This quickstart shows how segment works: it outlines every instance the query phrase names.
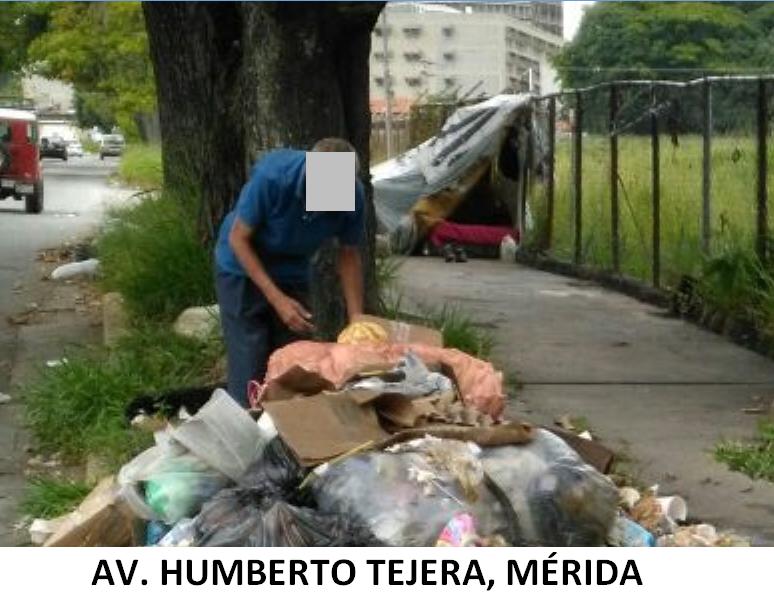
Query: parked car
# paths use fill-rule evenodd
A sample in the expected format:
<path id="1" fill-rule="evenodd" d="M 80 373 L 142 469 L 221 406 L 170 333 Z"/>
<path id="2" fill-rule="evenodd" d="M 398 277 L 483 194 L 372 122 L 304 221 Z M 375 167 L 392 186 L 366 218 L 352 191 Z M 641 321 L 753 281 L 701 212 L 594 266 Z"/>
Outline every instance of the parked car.
<path id="1" fill-rule="evenodd" d="M 41 138 L 40 151 L 40 158 L 58 158 L 66 162 L 68 158 L 67 144 L 61 136 L 55 134 L 50 136 Z"/>
<path id="2" fill-rule="evenodd" d="M 75 157 L 84 157 L 84 151 L 82 145 L 78 142 L 72 142 L 67 145 L 67 152 L 68 156 Z"/>
<path id="3" fill-rule="evenodd" d="M 123 135 L 111 134 L 105 134 L 100 147 L 100 158 L 102 161 L 105 157 L 112 156 L 122 156 L 125 146 L 125 141 Z"/>
<path id="4" fill-rule="evenodd" d="M 7 107 L 0 107 L 0 198 L 12 197 L 16 200 L 24 199 L 27 213 L 39 214 L 43 208 L 43 183 L 38 142 L 38 128 L 36 115 L 31 110 Z"/>

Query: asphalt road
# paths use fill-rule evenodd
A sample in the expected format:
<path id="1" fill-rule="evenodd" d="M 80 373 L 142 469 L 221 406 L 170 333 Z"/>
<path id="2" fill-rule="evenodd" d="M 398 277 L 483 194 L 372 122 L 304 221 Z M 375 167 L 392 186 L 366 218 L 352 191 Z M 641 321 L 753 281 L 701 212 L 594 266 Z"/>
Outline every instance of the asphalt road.
<path id="1" fill-rule="evenodd" d="M 8 198 L 0 200 L 0 391 L 6 391 L 14 348 L 14 329 L 7 324 L 6 317 L 24 307 L 32 296 L 29 292 L 36 271 L 35 256 L 40 249 L 57 246 L 66 241 L 81 237 L 97 226 L 108 204 L 129 194 L 108 186 L 108 179 L 116 168 L 117 162 L 114 158 L 101 161 L 92 155 L 63 162 L 53 159 L 43 159 L 44 185 L 44 211 L 39 216 L 24 213 L 24 202 Z"/>

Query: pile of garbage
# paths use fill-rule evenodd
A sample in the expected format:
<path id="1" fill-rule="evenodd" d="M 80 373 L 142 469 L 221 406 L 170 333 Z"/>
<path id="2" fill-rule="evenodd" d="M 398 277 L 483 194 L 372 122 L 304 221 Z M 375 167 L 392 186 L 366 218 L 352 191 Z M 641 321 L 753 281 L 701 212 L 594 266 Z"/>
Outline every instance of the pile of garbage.
<path id="1" fill-rule="evenodd" d="M 133 424 L 155 427 L 155 445 L 124 465 L 117 475 L 103 480 L 74 512 L 54 522 L 34 524 L 37 541 L 49 546 L 527 546 L 657 545 L 690 545 L 719 542 L 706 527 L 692 530 L 676 524 L 686 518 L 678 503 L 616 487 L 607 475 L 612 454 L 596 443 L 566 433 L 503 419 L 502 375 L 488 363 L 442 346 L 440 334 L 429 329 L 364 316 L 332 343 L 295 342 L 272 355 L 264 384 L 253 388 L 250 411 L 242 410 L 223 389 L 216 389 L 205 404 L 170 417 L 163 411 L 132 412 Z"/>

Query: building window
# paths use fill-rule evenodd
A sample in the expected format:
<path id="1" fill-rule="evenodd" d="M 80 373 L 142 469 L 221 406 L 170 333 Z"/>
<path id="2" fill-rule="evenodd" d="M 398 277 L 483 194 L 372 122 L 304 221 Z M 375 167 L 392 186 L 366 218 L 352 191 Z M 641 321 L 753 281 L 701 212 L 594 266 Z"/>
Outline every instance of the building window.
<path id="1" fill-rule="evenodd" d="M 378 61 L 384 61 L 385 57 L 384 53 L 380 51 L 374 53 L 374 58 Z M 387 58 L 389 59 L 393 59 L 393 55 L 392 51 L 388 51 Z"/>
<path id="2" fill-rule="evenodd" d="M 452 87 L 457 83 L 457 79 L 453 77 L 448 77 L 444 78 L 444 83 L 445 87 Z"/>
<path id="3" fill-rule="evenodd" d="M 374 80 L 374 81 L 379 87 L 383 87 L 385 81 L 383 77 L 376 77 Z"/>
<path id="4" fill-rule="evenodd" d="M 413 26 L 411 27 L 407 27 L 403 28 L 404 35 L 408 38 L 416 38 L 420 36 L 421 32 L 421 27 L 417 26 Z"/>
<path id="5" fill-rule="evenodd" d="M 454 61 L 455 59 L 455 53 L 453 52 L 443 52 L 443 57 L 445 61 Z"/>
<path id="6" fill-rule="evenodd" d="M 406 77 L 405 80 L 408 85 L 412 87 L 416 87 L 420 86 L 422 81 L 420 77 Z"/>
<path id="7" fill-rule="evenodd" d="M 448 38 L 453 36 L 454 34 L 454 27 L 452 26 L 446 26 L 442 28 L 442 32 L 444 36 Z"/>
<path id="8" fill-rule="evenodd" d="M 408 52 L 404 53 L 404 57 L 407 61 L 412 62 L 416 62 L 422 59 L 422 53 L 418 51 L 414 51 L 412 52 Z"/>

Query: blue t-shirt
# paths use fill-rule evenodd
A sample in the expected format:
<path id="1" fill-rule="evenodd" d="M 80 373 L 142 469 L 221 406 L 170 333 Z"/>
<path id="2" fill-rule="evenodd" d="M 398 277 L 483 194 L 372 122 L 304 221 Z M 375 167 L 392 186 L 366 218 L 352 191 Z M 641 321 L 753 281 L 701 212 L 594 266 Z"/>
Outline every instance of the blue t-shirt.
<path id="1" fill-rule="evenodd" d="M 254 166 L 249 180 L 243 188 L 233 211 L 227 215 L 221 226 L 215 252 L 217 271 L 245 276 L 245 272 L 229 245 L 229 236 L 235 217 L 254 230 L 252 241 L 256 252 L 271 278 L 279 284 L 292 285 L 308 284 L 311 258 L 325 241 L 335 237 L 344 245 L 359 245 L 364 235 L 364 190 L 360 180 L 355 181 L 355 212 L 306 212 L 305 152 L 296 150 L 277 150 L 267 154 Z"/>

